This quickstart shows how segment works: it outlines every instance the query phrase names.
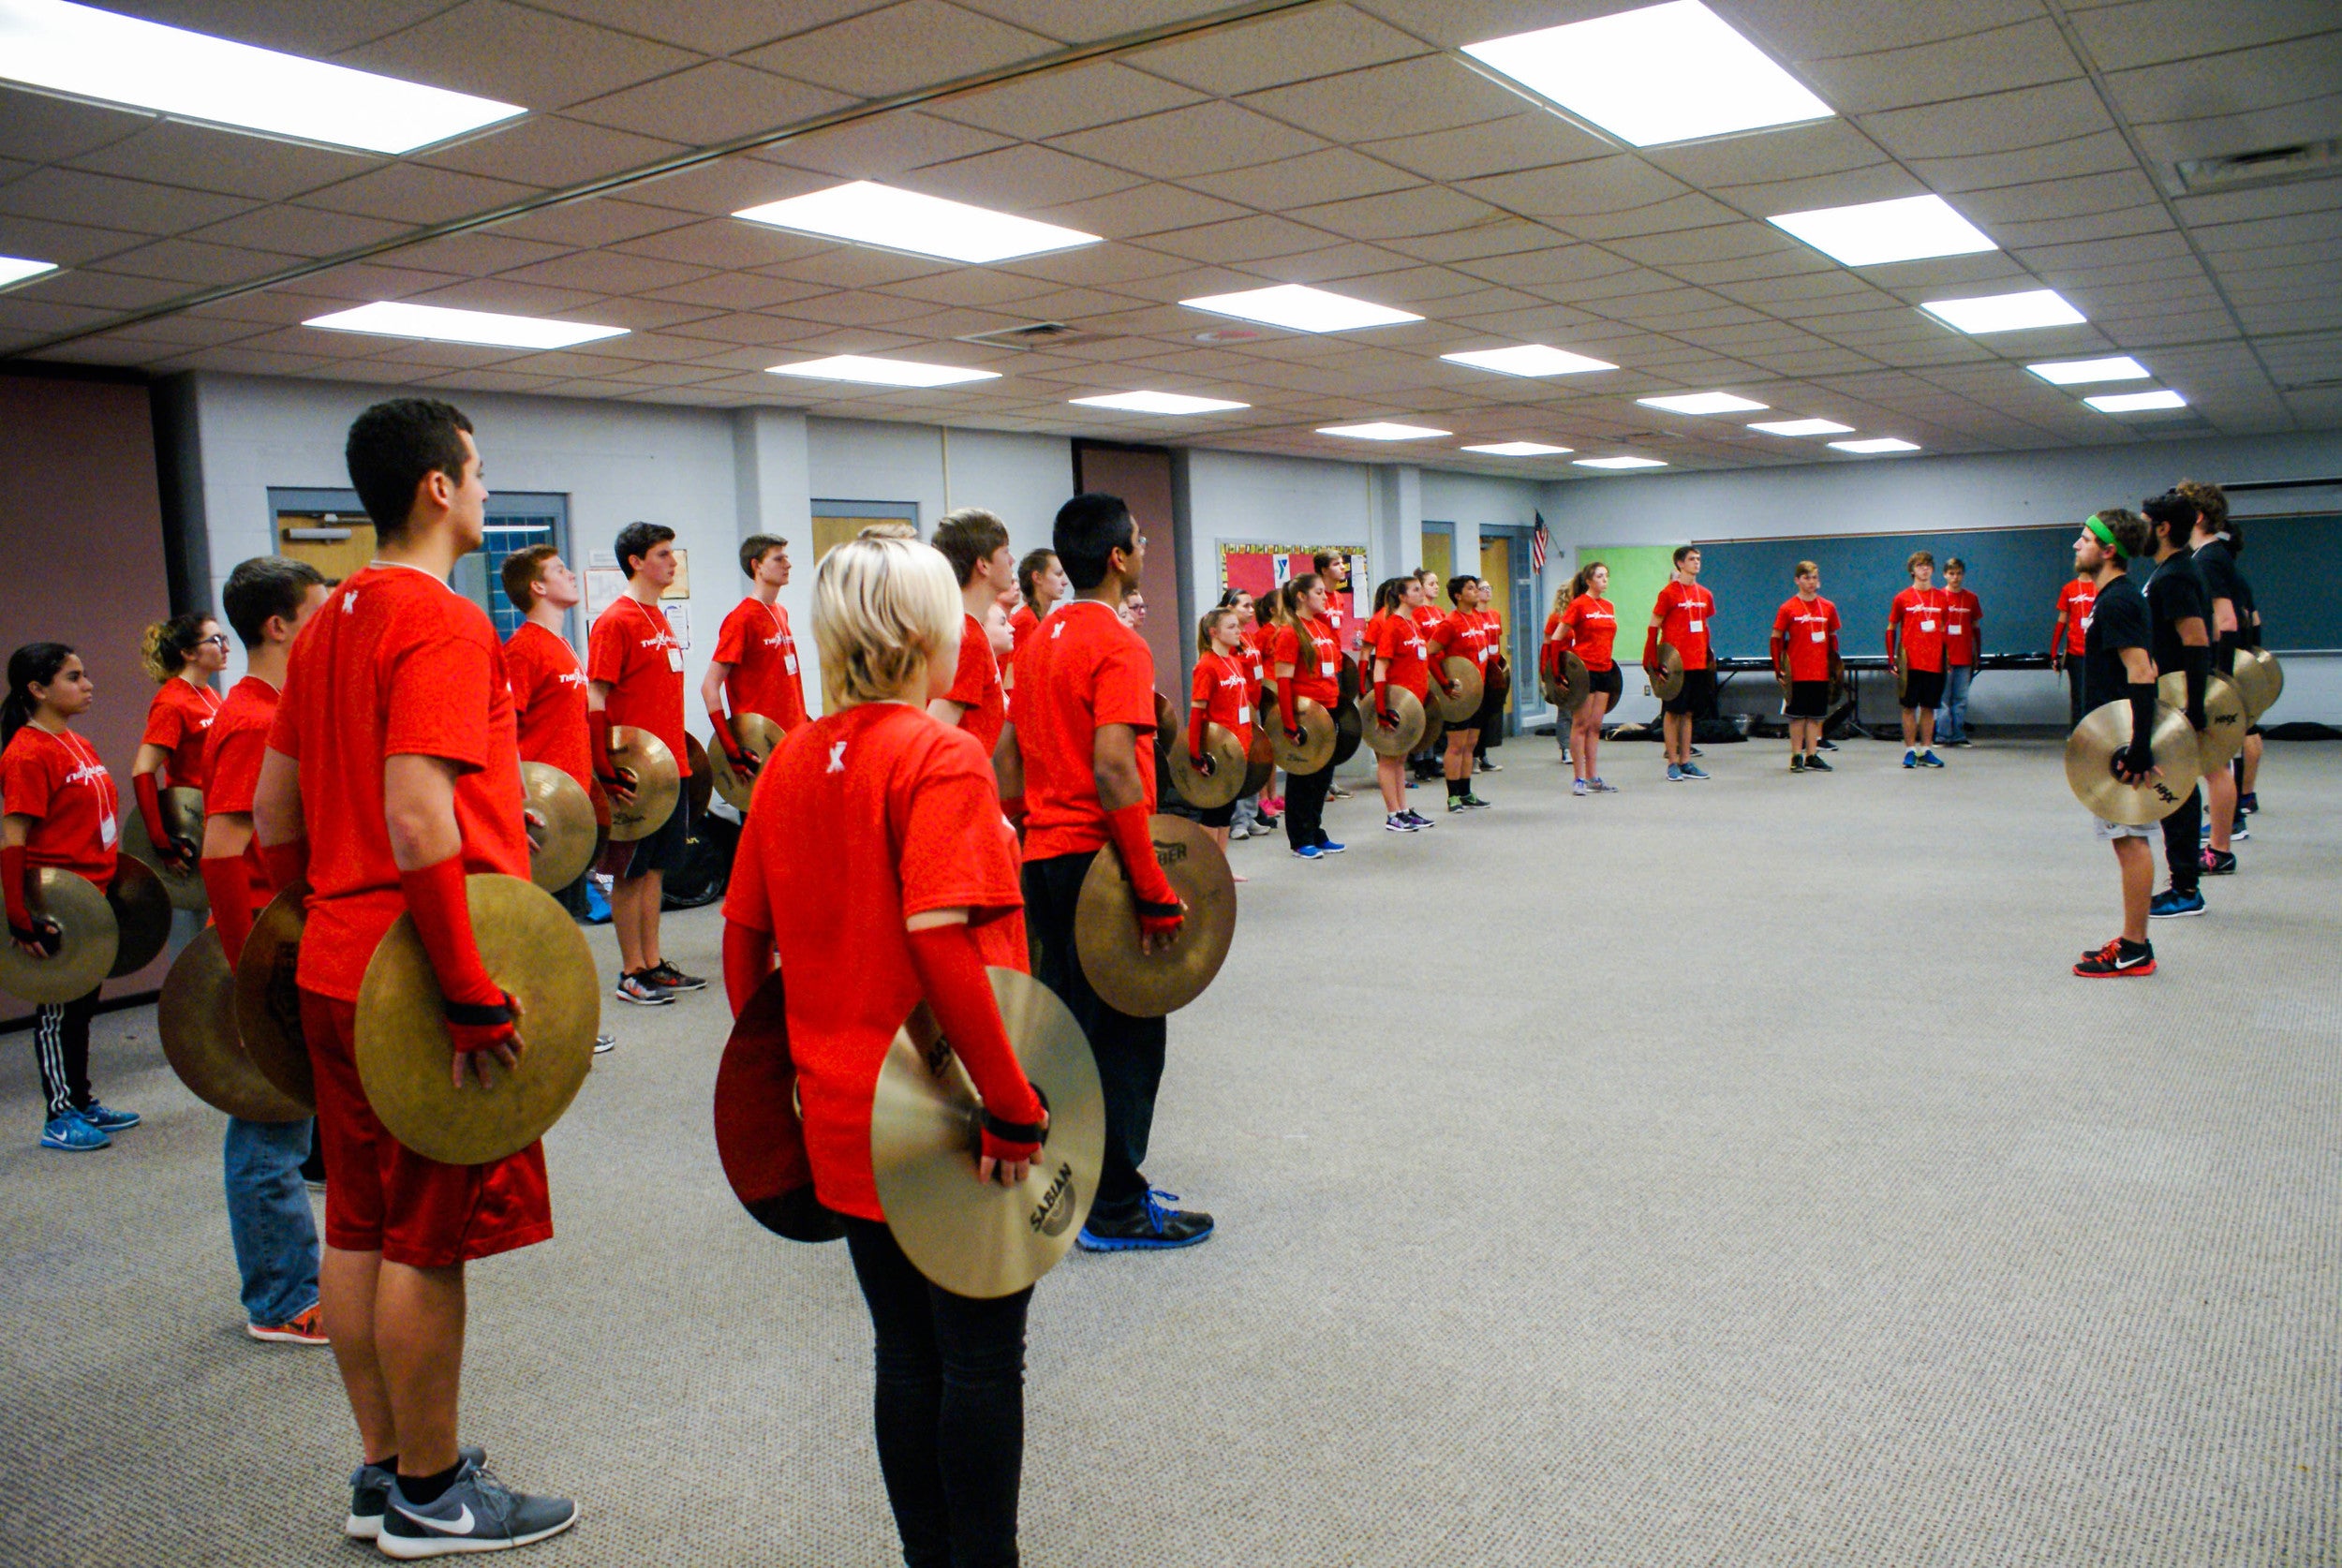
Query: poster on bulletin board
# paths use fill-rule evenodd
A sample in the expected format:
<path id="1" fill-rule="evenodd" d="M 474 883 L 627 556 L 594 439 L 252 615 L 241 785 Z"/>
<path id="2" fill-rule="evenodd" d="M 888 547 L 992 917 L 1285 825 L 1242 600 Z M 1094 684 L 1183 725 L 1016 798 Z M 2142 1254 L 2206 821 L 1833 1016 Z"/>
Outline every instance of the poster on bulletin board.
<path id="1" fill-rule="evenodd" d="M 1351 580 L 1345 588 L 1331 596 L 1333 607 L 1342 612 L 1345 626 L 1362 625 L 1364 601 L 1371 587 L 1367 581 L 1367 552 L 1363 546 L 1300 546 L 1252 541 L 1223 541 L 1220 543 L 1220 583 L 1223 590 L 1239 589 L 1259 599 L 1295 577 L 1314 571 L 1313 556 L 1321 550 L 1330 549 L 1348 557 Z"/>

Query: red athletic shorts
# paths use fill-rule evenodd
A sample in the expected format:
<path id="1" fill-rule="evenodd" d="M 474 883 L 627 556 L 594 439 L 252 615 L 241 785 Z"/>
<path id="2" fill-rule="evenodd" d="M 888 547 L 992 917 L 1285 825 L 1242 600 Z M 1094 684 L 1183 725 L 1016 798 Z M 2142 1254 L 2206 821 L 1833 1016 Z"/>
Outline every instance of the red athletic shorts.
<path id="1" fill-rule="evenodd" d="M 379 1250 L 387 1261 L 417 1267 L 448 1267 L 547 1240 L 552 1235 L 549 1191 L 541 1142 L 491 1164 L 466 1167 L 433 1161 L 403 1146 L 381 1126 L 366 1099 L 354 1058 L 354 1004 L 301 991 L 302 1021 L 314 1072 L 319 1128 L 327 1175 L 325 1240 L 329 1247 L 354 1251 Z"/>

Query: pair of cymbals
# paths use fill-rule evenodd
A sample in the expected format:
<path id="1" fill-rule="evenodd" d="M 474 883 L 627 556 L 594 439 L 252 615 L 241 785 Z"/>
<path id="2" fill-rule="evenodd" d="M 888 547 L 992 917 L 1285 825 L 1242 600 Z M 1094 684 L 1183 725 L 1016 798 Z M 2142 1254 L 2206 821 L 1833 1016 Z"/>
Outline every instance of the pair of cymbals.
<path id="1" fill-rule="evenodd" d="M 1334 715 L 1336 729 L 1335 746 L 1330 759 L 1332 765 L 1339 766 L 1348 762 L 1359 750 L 1363 738 L 1363 723 L 1358 705 L 1355 701 L 1340 704 Z"/>
<path id="2" fill-rule="evenodd" d="M 1170 776 L 1178 795 L 1191 805 L 1207 810 L 1230 804 L 1241 793 L 1247 771 L 1247 752 L 1235 732 L 1218 723 L 1206 722 L 1203 749 L 1209 772 L 1199 771 L 1182 736 L 1175 735 L 1169 752 Z"/>
<path id="3" fill-rule="evenodd" d="M 1282 721 L 1271 708 L 1264 708 L 1264 721 L 1254 726 L 1251 747 L 1247 756 L 1243 785 L 1239 795 L 1255 795 L 1267 787 L 1273 777 L 1276 765 L 1271 736 L 1276 724 Z"/>
<path id="4" fill-rule="evenodd" d="M 1336 742 L 1336 726 L 1330 714 L 1315 700 L 1297 696 L 1294 705 L 1295 719 L 1304 738 L 1297 745 L 1283 728 L 1282 715 L 1269 721 L 1271 751 L 1276 764 L 1292 774 L 1312 775 L 1330 765 Z"/>
<path id="5" fill-rule="evenodd" d="M 1431 704 L 1443 721 L 1451 726 L 1466 725 L 1478 714 L 1485 696 L 1484 675 L 1475 661 L 1461 655 L 1449 655 L 1442 662 L 1438 670 L 1452 689 L 1444 689 L 1434 681 L 1430 693 Z"/>
<path id="6" fill-rule="evenodd" d="M 2242 749 L 2249 720 L 2244 697 L 2235 682 L 2214 672 L 2207 678 L 2204 700 L 2206 728 L 2198 733 L 2200 773 L 2208 774 L 2227 765 Z M 2174 671 L 2159 676 L 2157 693 L 2160 703 L 2185 712 L 2186 694 L 2186 673 Z"/>
<path id="7" fill-rule="evenodd" d="M 0 989 L 33 1003 L 64 1003 L 83 997 L 112 972 L 119 948 L 119 928 L 116 915 L 104 892 L 76 872 L 57 867 L 40 867 L 34 875 L 28 903 L 31 913 L 53 923 L 58 932 L 53 947 L 44 958 L 34 958 L 11 941 L 0 948 Z"/>
<path id="8" fill-rule="evenodd" d="M 209 908 L 209 895 L 203 885 L 200 866 L 205 818 L 202 792 L 184 786 L 167 788 L 158 792 L 158 813 L 165 834 L 187 854 L 184 869 L 170 865 L 151 843 L 141 823 L 133 821 L 122 840 L 123 851 L 156 872 L 174 910 L 203 910 Z"/>
<path id="9" fill-rule="evenodd" d="M 1185 920 L 1169 946 L 1143 952 L 1134 895 L 1119 855 L 1103 849 L 1093 859 L 1077 900 L 1074 925 L 1075 954 L 1094 992 L 1113 1009 L 1134 1017 L 1162 1016 L 1187 1005 L 1209 984 L 1223 962 L 1233 939 L 1237 915 L 1234 880 L 1223 852 L 1204 828 L 1185 819 L 1157 813 L 1149 821 L 1149 837 L 1159 865 L 1185 908 Z"/>
<path id="10" fill-rule="evenodd" d="M 789 1239 L 814 1244 L 837 1239 L 845 1234 L 840 1218 L 819 1202 L 807 1150 L 797 1091 L 797 1072 L 790 1050 L 784 976 L 776 969 L 756 987 L 735 1022 L 720 1059 L 714 1095 L 714 1122 L 717 1149 L 726 1178 L 744 1207 L 761 1225 Z"/>
<path id="11" fill-rule="evenodd" d="M 2239 649 L 2234 664 L 2235 679 L 2246 706 L 2249 723 L 2257 723 L 2281 697 L 2284 685 L 2282 667 L 2275 656 L 2264 648 Z"/>
<path id="12" fill-rule="evenodd" d="M 530 851 L 530 880 L 552 893 L 571 885 L 593 862 L 600 832 L 593 799 L 575 778 L 559 768 L 542 762 L 524 762 L 521 766 Z"/>
<path id="13" fill-rule="evenodd" d="M 611 799 L 610 838 L 615 842 L 634 842 L 657 833 L 674 812 L 681 791 L 681 777 L 674 753 L 660 737 L 639 727 L 622 726 L 612 730 L 611 761 L 632 786 L 632 800 Z"/>
<path id="14" fill-rule="evenodd" d="M 285 1097 L 306 1107 L 316 1104 L 313 1071 L 303 1028 L 298 975 L 299 950 L 305 925 L 306 882 L 298 882 L 278 894 L 255 919 L 235 971 L 233 1006 L 238 1039 L 258 1073 Z"/>
<path id="15" fill-rule="evenodd" d="M 1664 702 L 1672 700 L 1680 694 L 1684 683 L 1685 671 L 1682 653 L 1671 643 L 1663 642 L 1658 645 L 1657 665 L 1649 672 L 1651 694 Z"/>
<path id="16" fill-rule="evenodd" d="M 2181 806 L 2194 792 L 2201 773 L 2198 735 L 2180 710 L 2158 703 L 2150 744 L 2156 770 L 2142 784 L 2125 783 L 2112 771 L 2114 759 L 2130 746 L 2135 729 L 2129 702 L 2116 700 L 2088 713 L 2066 744 L 2065 763 L 2068 780 L 2076 797 L 2100 820 L 2141 826 L 2157 822 Z"/>
<path id="17" fill-rule="evenodd" d="M 1591 675 L 1582 657 L 1573 650 L 1564 650 L 1559 660 L 1559 679 L 1549 676 L 1547 698 L 1549 703 L 1573 715 L 1581 708 L 1591 694 Z"/>
<path id="18" fill-rule="evenodd" d="M 784 734 L 778 724 L 759 713 L 732 714 L 729 722 L 736 744 L 761 766 L 777 748 Z M 719 746 L 705 748 L 708 774 L 715 792 L 745 815 L 750 806 L 754 778 L 745 777 L 732 765 L 727 752 Z"/>
<path id="19" fill-rule="evenodd" d="M 154 961 L 166 947 L 173 922 L 174 907 L 159 874 L 141 861 L 117 856 L 115 874 L 105 893 L 116 922 L 117 944 L 115 956 L 106 974 L 109 979 L 136 974 Z"/>
<path id="20" fill-rule="evenodd" d="M 279 1123 L 305 1119 L 314 1113 L 310 1102 L 286 1094 L 261 1072 L 244 1044 L 237 1021 L 237 974 L 227 963 L 216 927 L 207 927 L 180 954 L 164 982 L 157 1002 L 157 1025 L 164 1054 L 180 1079 L 201 1100 L 227 1114 L 247 1121 Z"/>
<path id="21" fill-rule="evenodd" d="M 1425 707 L 1409 688 L 1388 684 L 1385 689 L 1386 704 L 1397 719 L 1395 725 L 1385 727 L 1374 710 L 1371 694 L 1362 700 L 1361 726 L 1364 745 L 1378 756 L 1402 758 L 1411 754 L 1425 738 L 1427 718 Z"/>

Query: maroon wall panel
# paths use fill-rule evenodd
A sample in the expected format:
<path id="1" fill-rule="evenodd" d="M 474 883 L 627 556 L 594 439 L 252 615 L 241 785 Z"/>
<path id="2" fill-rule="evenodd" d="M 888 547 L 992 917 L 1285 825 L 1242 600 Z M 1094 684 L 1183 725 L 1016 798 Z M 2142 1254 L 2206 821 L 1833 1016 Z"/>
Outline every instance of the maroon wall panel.
<path id="1" fill-rule="evenodd" d="M 1188 651 L 1193 630 L 1178 624 L 1178 565 L 1183 542 L 1174 537 L 1171 454 L 1167 450 L 1114 448 L 1076 441 L 1074 449 L 1078 488 L 1120 496 L 1148 541 L 1142 588 L 1149 612 L 1143 633 L 1154 656 L 1157 689 L 1171 697 L 1183 713 L 1185 706 L 1184 675 L 1192 661 Z"/>

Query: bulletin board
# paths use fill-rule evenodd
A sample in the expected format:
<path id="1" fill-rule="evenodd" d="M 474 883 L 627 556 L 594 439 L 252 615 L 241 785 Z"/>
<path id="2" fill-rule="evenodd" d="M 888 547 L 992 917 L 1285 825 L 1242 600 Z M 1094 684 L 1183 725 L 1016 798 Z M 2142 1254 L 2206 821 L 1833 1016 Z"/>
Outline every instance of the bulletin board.
<path id="1" fill-rule="evenodd" d="M 1221 590 L 1239 589 L 1253 596 L 1256 600 L 1297 576 L 1313 572 L 1315 554 L 1328 550 L 1346 555 L 1350 564 L 1350 583 L 1346 588 L 1330 594 L 1330 603 L 1348 616 L 1351 626 L 1362 623 L 1364 595 L 1369 592 L 1365 546 L 1293 545 L 1253 541 L 1223 541 L 1219 544 Z"/>

